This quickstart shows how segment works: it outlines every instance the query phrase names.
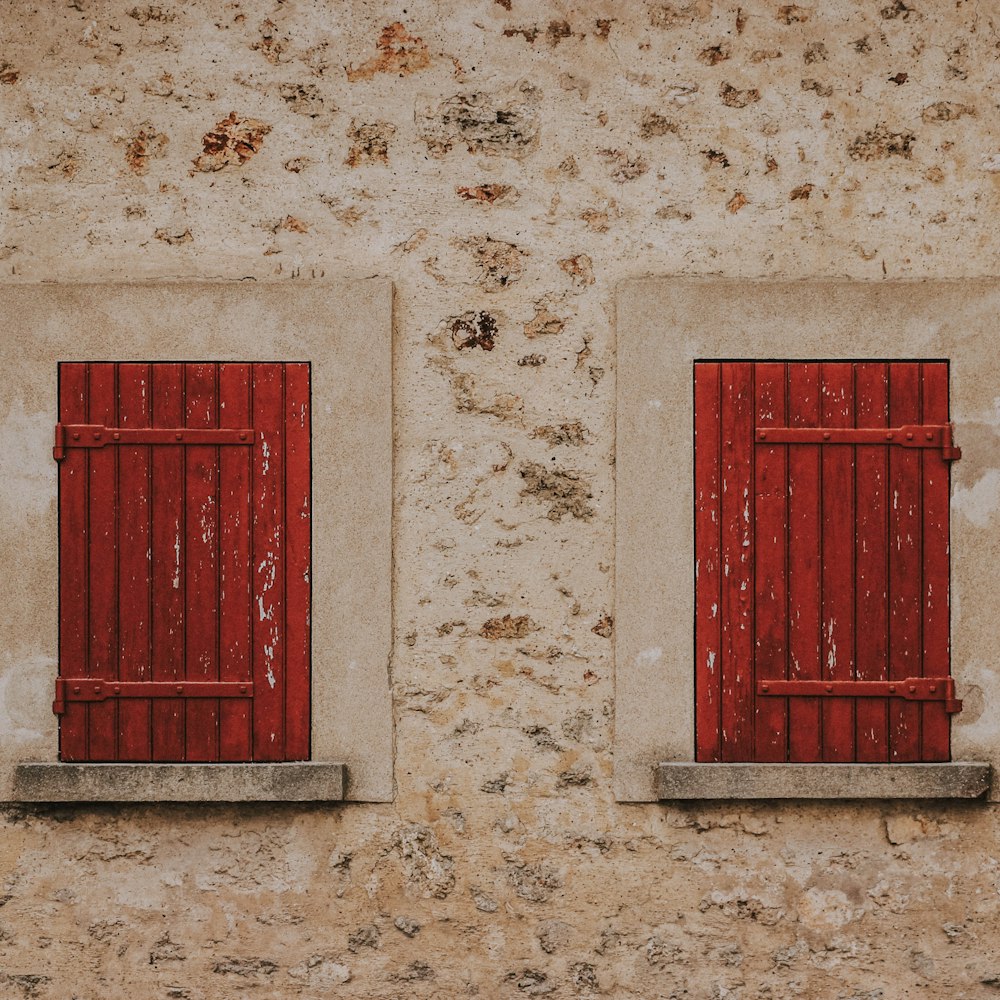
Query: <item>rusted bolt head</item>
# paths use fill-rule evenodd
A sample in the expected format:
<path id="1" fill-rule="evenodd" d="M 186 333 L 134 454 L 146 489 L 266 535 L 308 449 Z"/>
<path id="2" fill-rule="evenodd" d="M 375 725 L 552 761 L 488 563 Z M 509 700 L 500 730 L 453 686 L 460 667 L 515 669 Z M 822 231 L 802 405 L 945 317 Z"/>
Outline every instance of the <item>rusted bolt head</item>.
<path id="1" fill-rule="evenodd" d="M 892 440 L 894 437 L 893 433 L 888 433 L 885 435 L 887 440 Z"/>
<path id="2" fill-rule="evenodd" d="M 912 440 L 914 436 L 912 432 L 908 432 L 906 435 L 907 440 Z"/>
<path id="3" fill-rule="evenodd" d="M 914 685 L 909 685 L 909 692 L 911 693 L 915 693 L 916 691 L 916 686 Z"/>
<path id="4" fill-rule="evenodd" d="M 829 440 L 831 436 L 829 432 L 824 432 L 823 435 L 823 439 L 825 440 Z"/>
<path id="5" fill-rule="evenodd" d="M 896 691 L 896 686 L 894 685 L 890 685 L 889 688 L 890 693 L 895 693 Z"/>
<path id="6" fill-rule="evenodd" d="M 931 693 L 935 693 L 937 690 L 937 686 L 935 685 L 930 685 L 929 690 Z"/>
<path id="7" fill-rule="evenodd" d="M 72 435 L 73 440 L 79 440 L 80 438 L 80 433 L 75 431 Z"/>
<path id="8" fill-rule="evenodd" d="M 832 689 L 832 685 L 826 685 L 825 688 L 827 692 L 832 692 L 833 688 Z"/>
<path id="9" fill-rule="evenodd" d="M 177 685 L 177 693 L 183 693 L 183 686 L 181 685 Z"/>
<path id="10" fill-rule="evenodd" d="M 239 437 L 240 440 L 246 440 L 247 436 L 245 432 L 240 432 Z"/>
<path id="11" fill-rule="evenodd" d="M 762 684 L 762 691 L 766 693 L 767 692 L 769 691 L 769 685 L 765 683 L 766 684 Z"/>
<path id="12" fill-rule="evenodd" d="M 73 690 L 74 694 L 79 694 L 81 690 L 79 686 L 74 686 Z"/>
<path id="13" fill-rule="evenodd" d="M 120 433 L 114 431 L 113 435 L 113 439 L 116 440 L 120 440 Z"/>
<path id="14" fill-rule="evenodd" d="M 96 440 L 100 439 L 102 435 L 101 432 L 96 432 L 96 431 L 92 433 L 95 440 Z"/>
<path id="15" fill-rule="evenodd" d="M 179 441 L 180 440 L 182 440 L 183 435 L 179 432 L 175 434 L 175 439 Z"/>
<path id="16" fill-rule="evenodd" d="M 926 440 L 931 441 L 933 440 L 933 433 L 931 432 L 926 432 L 925 435 Z"/>

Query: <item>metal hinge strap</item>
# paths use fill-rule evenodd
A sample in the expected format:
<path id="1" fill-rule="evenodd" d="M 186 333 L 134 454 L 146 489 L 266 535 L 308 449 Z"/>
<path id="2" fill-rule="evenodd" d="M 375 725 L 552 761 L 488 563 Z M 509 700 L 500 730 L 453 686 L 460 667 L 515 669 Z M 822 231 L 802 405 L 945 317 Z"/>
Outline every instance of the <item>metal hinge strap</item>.
<path id="1" fill-rule="evenodd" d="M 61 677 L 56 679 L 55 700 L 53 704 L 53 712 L 58 715 L 64 714 L 67 702 L 102 702 L 109 699 L 132 698 L 253 698 L 254 686 L 250 681 L 121 681 L 105 680 L 83 677 Z"/>
<path id="2" fill-rule="evenodd" d="M 109 427 L 97 424 L 69 424 L 57 423 L 55 427 L 55 444 L 53 450 L 53 456 L 57 462 L 63 459 L 67 448 L 100 448 L 110 445 L 251 445 L 255 442 L 255 431 L 251 428 L 222 429 L 218 428 L 137 428 Z"/>
<path id="3" fill-rule="evenodd" d="M 894 428 L 783 427 L 756 427 L 755 437 L 757 444 L 840 444 L 896 446 L 914 448 L 940 449 L 944 461 L 953 461 L 961 458 L 961 450 L 953 444 L 953 425 L 949 423 L 940 425 L 905 425 Z"/>
<path id="4" fill-rule="evenodd" d="M 953 714 L 962 711 L 962 701 L 955 697 L 954 678 L 949 677 L 926 677 L 876 681 L 852 680 L 833 681 L 815 680 L 766 680 L 757 682 L 757 694 L 769 696 L 848 697 L 881 697 L 900 698 L 911 701 L 943 701 L 946 712 Z"/>

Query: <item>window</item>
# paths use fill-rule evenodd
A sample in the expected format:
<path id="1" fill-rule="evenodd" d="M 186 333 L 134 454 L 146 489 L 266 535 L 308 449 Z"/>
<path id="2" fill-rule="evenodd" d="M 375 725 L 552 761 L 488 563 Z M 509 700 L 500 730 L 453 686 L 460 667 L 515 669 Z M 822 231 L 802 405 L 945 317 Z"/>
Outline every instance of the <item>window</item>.
<path id="1" fill-rule="evenodd" d="M 55 453 L 59 462 L 60 648 L 55 708 L 60 717 L 60 758 L 64 761 L 229 762 L 307 760 L 309 756 L 310 578 L 310 405 L 308 364 L 256 363 L 70 363 L 59 365 L 59 417 Z"/>
<path id="2" fill-rule="evenodd" d="M 995 503 L 996 386 L 1000 381 L 993 326 L 1000 303 L 1000 283 L 989 281 L 867 282 L 644 279 L 622 284 L 617 303 L 615 738 L 615 795 L 620 800 L 752 798 L 975 798 L 989 792 L 991 767 L 1000 763 L 1000 702 L 992 668 L 1000 609 L 991 554 L 1000 549 L 1000 518 Z M 946 425 L 950 415 L 963 460 L 948 464 L 945 435 L 925 449 L 821 439 L 827 424 L 851 434 L 908 425 Z M 738 467 L 742 481 L 716 527 L 703 504 L 696 524 L 696 488 Z M 695 547 L 723 530 L 716 544 L 736 573 L 730 586 L 714 580 Z M 816 690 L 812 684 L 881 684 L 918 677 L 916 700 L 889 697 L 882 688 Z M 699 430 L 706 418 L 742 424 L 743 435 L 712 438 L 717 429 Z M 805 433 L 807 439 L 758 441 L 769 426 Z M 713 639 L 712 604 L 738 626 Z M 824 489 L 837 480 L 852 483 L 840 505 L 829 501 Z M 930 692 L 930 683 L 950 674 L 955 688 Z M 895 537 L 901 547 L 891 561 L 887 550 Z M 747 359 L 727 367 L 711 359 Z M 946 595 L 950 568 L 950 639 Z"/>
<path id="3" fill-rule="evenodd" d="M 696 760 L 703 761 L 884 762 L 945 761 L 949 759 L 950 715 L 960 709 L 949 673 L 949 463 L 959 456 L 950 440 L 947 362 L 698 362 L 694 366 Z"/>
<path id="4" fill-rule="evenodd" d="M 17 459 L 0 485 L 0 595 L 4 603 L 5 656 L 0 666 L 0 800 L 56 802 L 271 801 L 389 801 L 393 796 L 392 717 L 389 681 L 392 574 L 392 285 L 385 280 L 11 285 L 0 289 L 6 336 L 0 339 L 0 411 L 8 414 Z M 113 494 L 96 514 L 98 579 L 83 578 L 95 604 L 85 614 L 108 616 L 93 652 L 120 659 L 130 683 L 159 683 L 160 668 L 188 672 L 184 683 L 233 683 L 223 672 L 247 671 L 241 654 L 213 658 L 216 643 L 251 644 L 254 697 L 158 697 L 130 697 L 80 703 L 65 698 L 67 711 L 96 712 L 97 724 L 69 736 L 63 723 L 63 759 L 52 694 L 61 663 L 65 678 L 87 674 L 90 649 L 73 663 L 59 647 L 59 478 L 79 463 L 98 463 L 96 484 Z M 253 562 L 244 564 L 237 545 L 220 544 L 216 565 L 199 526 L 228 532 L 238 498 L 222 489 L 243 468 L 259 487 L 266 457 L 271 475 L 282 448 L 205 440 L 178 448 L 124 439 L 126 429 L 216 434 L 243 429 L 281 434 L 287 474 L 290 444 L 300 485 L 286 499 L 284 606 L 299 614 L 268 680 L 266 641 L 273 626 L 268 549 L 251 537 Z M 61 415 L 63 423 L 90 422 L 119 429 L 121 443 L 98 449 L 66 449 L 62 462 L 53 461 L 52 427 Z M 56 392 L 59 363 L 72 359 L 90 361 L 87 409 L 70 410 Z M 265 598 L 251 613 L 252 627 L 229 618 L 231 589 L 219 586 L 222 572 L 247 596 Z M 134 611 L 145 606 L 145 548 L 169 555 L 155 561 L 150 615 Z M 245 425 L 228 403 L 244 372 L 248 378 Z M 135 481 L 153 479 L 146 522 Z M 141 381 L 145 381 L 154 427 L 144 427 L 136 414 L 146 414 Z M 286 405 L 292 398 L 310 403 L 307 423 Z M 180 575 L 168 558 L 182 528 Z M 248 501 L 265 511 L 279 508 L 255 492 Z M 284 359 L 284 402 L 279 403 L 281 366 L 256 366 Z M 117 588 L 126 627 L 111 612 Z M 183 620 L 184 646 L 168 635 Z M 63 370 L 64 390 L 83 372 Z M 264 727 L 257 707 L 261 693 L 268 706 Z M 184 482 L 168 489 L 170 465 Z M 303 493 L 311 477 L 308 521 Z M 222 615 L 202 614 L 218 600 Z M 286 669 L 298 658 L 299 681 Z M 116 463 L 123 485 L 106 471 Z M 160 512 L 174 510 L 173 527 Z"/>

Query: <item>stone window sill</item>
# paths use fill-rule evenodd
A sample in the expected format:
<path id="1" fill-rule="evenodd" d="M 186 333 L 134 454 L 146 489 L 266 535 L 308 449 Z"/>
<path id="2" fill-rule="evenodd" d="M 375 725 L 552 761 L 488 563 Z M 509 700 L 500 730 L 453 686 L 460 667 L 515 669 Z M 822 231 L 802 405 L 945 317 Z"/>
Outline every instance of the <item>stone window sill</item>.
<path id="1" fill-rule="evenodd" d="M 320 802 L 339 801 L 344 798 L 345 768 L 343 764 L 326 762 L 207 764 L 72 764 L 51 763 L 22 763 L 15 767 L 13 800 L 17 802 L 68 803 L 119 802 L 123 803 L 182 802 Z"/>
<path id="2" fill-rule="evenodd" d="M 806 799 L 975 799 L 985 797 L 990 787 L 990 764 L 979 762 L 896 764 L 832 764 L 690 763 L 664 762 L 657 767 L 657 787 L 659 800 Z"/>

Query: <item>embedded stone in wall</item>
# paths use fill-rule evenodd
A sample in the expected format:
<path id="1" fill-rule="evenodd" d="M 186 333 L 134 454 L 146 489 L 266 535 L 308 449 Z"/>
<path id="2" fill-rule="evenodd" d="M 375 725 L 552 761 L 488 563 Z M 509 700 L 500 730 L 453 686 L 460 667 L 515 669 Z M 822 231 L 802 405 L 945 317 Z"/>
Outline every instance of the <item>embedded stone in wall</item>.
<path id="1" fill-rule="evenodd" d="M 574 285 L 580 287 L 594 284 L 595 279 L 593 271 L 591 258 L 586 254 L 581 253 L 571 257 L 559 260 L 558 265 L 571 279 Z"/>
<path id="2" fill-rule="evenodd" d="M 138 176 L 143 176 L 149 171 L 149 159 L 163 157 L 169 140 L 166 135 L 157 131 L 153 125 L 147 121 L 138 126 L 127 139 L 125 153 L 125 162 L 129 169 Z"/>
<path id="3" fill-rule="evenodd" d="M 544 335 L 559 335 L 565 327 L 565 321 L 550 311 L 545 302 L 538 302 L 535 307 L 536 311 L 532 319 L 524 324 L 524 334 L 529 340 Z"/>
<path id="4" fill-rule="evenodd" d="M 347 79 L 352 83 L 370 79 L 380 73 L 391 73 L 400 76 L 406 76 L 428 67 L 432 60 L 427 46 L 420 37 L 411 36 L 402 22 L 394 22 L 383 28 L 376 45 L 376 55 L 356 68 L 350 67 L 346 69 Z"/>
<path id="5" fill-rule="evenodd" d="M 565 445 L 579 447 L 589 442 L 590 438 L 587 430 L 579 420 L 555 425 L 544 425 L 536 427 L 531 433 L 531 437 L 544 439 L 550 447 Z"/>
<path id="6" fill-rule="evenodd" d="M 520 279 L 523 269 L 522 259 L 523 253 L 516 245 L 487 236 L 467 239 L 460 244 L 470 250 L 479 269 L 479 282 L 487 292 L 494 292 L 504 289 Z"/>
<path id="7" fill-rule="evenodd" d="M 203 151 L 193 162 L 195 170 L 205 172 L 217 171 L 229 166 L 241 166 L 262 149 L 264 137 L 271 131 L 271 126 L 265 122 L 250 118 L 240 118 L 235 111 L 227 117 L 216 123 L 215 128 L 202 136 Z"/>
<path id="8" fill-rule="evenodd" d="M 404 877 L 409 884 L 419 889 L 426 895 L 441 899 L 450 894 L 455 885 L 454 863 L 451 857 L 440 851 L 436 835 L 429 826 L 413 825 L 398 831 L 394 839 L 394 845 L 401 858 Z"/>
<path id="9" fill-rule="evenodd" d="M 314 119 L 324 112 L 325 108 L 324 99 L 318 87 L 311 83 L 306 84 L 293 82 L 288 82 L 279 85 L 279 95 L 289 108 L 294 112 Z"/>
<path id="10" fill-rule="evenodd" d="M 594 515 L 594 509 L 589 502 L 592 498 L 592 492 L 586 480 L 577 471 L 547 467 L 537 462 L 525 462 L 519 471 L 525 485 L 520 494 L 548 505 L 547 517 L 551 520 L 560 520 L 567 514 L 585 521 Z"/>
<path id="11" fill-rule="evenodd" d="M 396 131 L 395 127 L 387 122 L 361 123 L 353 120 L 347 134 L 352 143 L 345 162 L 349 166 L 356 167 L 364 163 L 388 163 L 388 145 Z"/>
<path id="12" fill-rule="evenodd" d="M 720 89 L 719 94 L 723 104 L 733 108 L 744 108 L 750 104 L 760 101 L 760 92 L 757 88 L 739 89 L 728 83 L 723 83 Z"/>
<path id="13" fill-rule="evenodd" d="M 463 200 L 481 204 L 491 205 L 500 202 L 517 200 L 518 192 L 511 185 L 494 183 L 471 186 L 462 186 L 456 187 L 456 192 Z"/>
<path id="14" fill-rule="evenodd" d="M 847 149 L 851 159 L 866 161 L 878 160 L 893 156 L 897 156 L 909 159 L 912 155 L 912 147 L 916 139 L 915 133 L 905 131 L 893 132 L 885 125 L 880 123 L 868 131 L 856 137 Z"/>
<path id="15" fill-rule="evenodd" d="M 478 348 L 488 352 L 494 349 L 497 333 L 497 321 L 488 311 L 466 312 L 459 316 L 449 319 L 446 323 L 450 331 L 453 344 L 459 350 Z"/>
<path id="16" fill-rule="evenodd" d="M 478 91 L 456 95 L 435 106 L 425 108 L 417 114 L 422 136 L 432 156 L 445 156 L 457 143 L 465 146 L 468 152 L 510 156 L 520 160 L 533 152 L 538 143 L 540 127 L 539 105 L 541 94 L 530 84 L 524 82 L 507 91 L 493 92 Z"/>

